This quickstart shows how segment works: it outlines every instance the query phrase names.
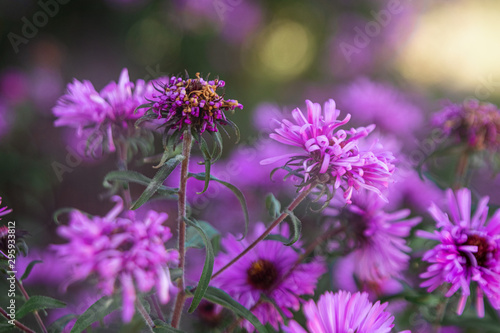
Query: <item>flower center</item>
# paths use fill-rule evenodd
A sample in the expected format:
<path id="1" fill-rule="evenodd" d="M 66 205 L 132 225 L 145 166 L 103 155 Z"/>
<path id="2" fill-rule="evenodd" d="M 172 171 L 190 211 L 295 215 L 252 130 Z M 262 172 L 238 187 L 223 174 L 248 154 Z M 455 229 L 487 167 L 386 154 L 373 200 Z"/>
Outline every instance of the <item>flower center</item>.
<path id="1" fill-rule="evenodd" d="M 477 252 L 473 253 L 472 253 L 476 259 L 478 265 L 484 267 L 487 261 L 488 247 L 488 243 L 486 239 L 477 235 L 470 235 L 467 240 L 465 244 L 466 245 L 468 245 L 477 246 L 478 250 Z M 470 264 L 469 259 L 466 257 L 469 264 Z"/>
<path id="2" fill-rule="evenodd" d="M 278 272 L 274 264 L 268 260 L 262 259 L 253 262 L 250 267 L 247 271 L 247 282 L 254 287 L 258 289 L 265 290 L 269 289 L 276 281 L 278 277 Z"/>

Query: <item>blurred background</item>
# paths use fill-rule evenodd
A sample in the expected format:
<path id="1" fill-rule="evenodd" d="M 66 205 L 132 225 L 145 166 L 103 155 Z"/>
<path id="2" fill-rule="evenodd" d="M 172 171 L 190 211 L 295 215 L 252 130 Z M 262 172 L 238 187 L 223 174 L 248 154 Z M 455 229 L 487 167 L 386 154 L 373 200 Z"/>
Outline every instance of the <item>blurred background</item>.
<path id="1" fill-rule="evenodd" d="M 104 175 L 115 168 L 114 156 L 105 156 L 97 160 L 84 156 L 82 145 L 72 141 L 72 130 L 54 127 L 51 109 L 73 79 L 91 81 L 98 91 L 111 81 L 117 81 L 123 68 L 128 68 L 131 81 L 150 80 L 170 74 L 202 72 L 226 80 L 226 96 L 242 103 L 246 108 L 229 117 L 241 128 L 241 146 L 251 146 L 267 135 L 270 127 L 269 112 L 278 114 L 296 107 L 305 108 L 304 99 L 322 103 L 331 97 L 336 100 L 338 109 L 353 114 L 353 125 L 377 124 L 379 130 L 395 139 L 411 158 L 412 152 L 425 151 L 425 139 L 430 133 L 428 122 L 431 114 L 439 110 L 444 99 L 459 102 L 468 97 L 499 104 L 500 100 L 500 42 L 500 2 L 495 0 L 374 0 L 368 1 L 326 0 L 310 1 L 288 0 L 95 0 L 91 1 L 61 0 L 0 0 L 0 194 L 3 203 L 14 211 L 2 221 L 14 220 L 32 236 L 26 240 L 30 247 L 42 249 L 58 240 L 51 214 L 61 207 L 74 207 L 95 214 L 105 214 L 112 205 L 99 200 Z M 494 194 L 497 184 L 488 179 L 479 179 L 477 185 L 483 194 Z M 225 157 L 230 156 L 235 140 L 227 139 Z M 150 175 L 154 174 L 150 166 L 138 165 L 133 167 Z M 256 148 L 259 153 L 267 148 L 261 145 Z"/>

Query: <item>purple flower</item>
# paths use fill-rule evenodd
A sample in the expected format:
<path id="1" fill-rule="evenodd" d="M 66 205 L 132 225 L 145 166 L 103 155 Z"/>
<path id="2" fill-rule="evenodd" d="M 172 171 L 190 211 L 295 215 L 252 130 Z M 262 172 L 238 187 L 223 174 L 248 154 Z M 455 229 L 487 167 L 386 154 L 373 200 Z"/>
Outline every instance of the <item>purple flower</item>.
<path id="1" fill-rule="evenodd" d="M 134 131 L 134 122 L 143 115 L 144 111 L 134 112 L 138 106 L 147 102 L 146 98 L 152 93 L 153 88 L 151 84 L 147 84 L 142 80 L 138 80 L 135 84 L 129 81 L 128 69 L 123 69 L 118 83 L 111 82 L 98 93 L 90 81 L 81 82 L 75 79 L 72 83 L 68 84 L 68 92 L 60 98 L 53 110 L 54 115 L 58 118 L 55 122 L 54 126 L 66 126 L 76 128 L 78 136 L 83 137 L 93 143 L 107 141 L 109 151 L 115 151 L 115 140 L 120 138 L 123 134 L 131 135 L 125 131 Z M 88 129 L 92 131 L 84 131 Z"/>
<path id="2" fill-rule="evenodd" d="M 225 82 L 218 79 L 207 81 L 200 77 L 198 72 L 195 79 L 188 78 L 184 79 L 180 77 L 173 76 L 169 78 L 158 80 L 156 89 L 159 93 L 153 94 L 150 106 L 153 113 L 159 118 L 165 121 L 165 130 L 179 130 L 181 133 L 188 125 L 198 133 L 202 133 L 206 130 L 210 132 L 217 132 L 217 124 L 222 125 L 226 125 L 230 122 L 226 119 L 224 112 L 238 108 L 242 109 L 244 107 L 235 100 L 225 100 L 223 95 L 219 96 L 216 89 L 225 87 Z M 147 115 L 148 120 L 152 118 L 152 115 Z"/>
<path id="3" fill-rule="evenodd" d="M 366 78 L 360 78 L 341 90 L 339 104 L 342 104 L 344 109 L 355 116 L 356 118 L 368 123 L 375 123 L 379 129 L 394 134 L 402 139 L 408 139 L 417 130 L 422 123 L 422 113 L 417 107 L 410 103 L 402 93 L 394 88 L 386 84 L 373 82 Z"/>
<path id="4" fill-rule="evenodd" d="M 389 278 L 400 277 L 402 271 L 407 268 L 410 259 L 408 254 L 411 250 L 406 244 L 405 237 L 408 237 L 412 228 L 421 221 L 420 217 L 408 218 L 411 210 L 403 209 L 389 214 L 383 210 L 386 203 L 373 192 L 359 191 L 353 198 L 353 203 L 340 210 L 334 208 L 324 212 L 341 220 L 346 230 L 346 241 L 349 248 L 355 249 L 352 254 L 356 274 L 361 281 L 369 283 L 380 283 Z"/>
<path id="5" fill-rule="evenodd" d="M 309 263 L 297 263 L 300 255 L 293 248 L 285 246 L 279 241 L 267 240 L 259 242 L 256 247 L 212 281 L 212 285 L 222 289 L 244 306 L 252 311 L 262 323 L 270 323 L 276 330 L 282 318 L 278 310 L 268 302 L 258 303 L 262 293 L 273 300 L 286 317 L 292 318 L 291 310 L 299 310 L 302 295 L 312 295 L 319 277 L 326 271 L 324 264 L 317 259 Z M 249 244 L 249 240 L 238 241 L 234 236 L 229 235 L 220 242 L 227 253 L 221 253 L 216 257 L 214 269 L 216 271 L 240 253 Z M 265 229 L 264 224 L 258 223 L 255 229 L 253 239 L 257 238 Z M 248 321 L 244 321 L 242 325 L 249 331 L 254 331 L 253 327 Z M 288 229 L 284 225 L 281 230 L 281 236 L 288 237 Z"/>
<path id="6" fill-rule="evenodd" d="M 353 294 L 343 291 L 336 292 L 338 293 L 327 292 L 320 297 L 316 305 L 313 299 L 304 304 L 303 309 L 306 319 L 306 324 L 309 332 L 320 333 L 345 333 L 350 332 L 369 333 L 389 333 L 394 326 L 393 322 L 395 317 L 388 312 L 384 311 L 389 303 L 380 304 L 380 300 L 374 304 L 370 302 L 366 293 L 357 293 Z M 290 321 L 289 325 L 285 330 L 286 333 L 308 333 L 296 321 Z M 400 333 L 410 333 L 410 331 L 403 331 Z"/>
<path id="7" fill-rule="evenodd" d="M 305 152 L 301 155 L 295 153 L 278 156 L 264 160 L 260 164 L 269 164 L 285 159 L 290 158 L 286 165 L 291 166 L 305 173 L 304 185 L 316 182 L 332 185 L 336 189 L 342 187 L 345 199 L 349 204 L 354 189 L 358 190 L 362 187 L 383 196 L 379 188 L 387 187 L 394 170 L 392 163 L 393 157 L 391 153 L 378 149 L 374 151 L 371 146 L 366 149 L 361 149 L 359 145 L 366 136 L 375 129 L 375 124 L 367 127 L 352 128 L 346 131 L 338 128 L 348 122 L 352 118 L 349 114 L 342 120 L 337 120 L 340 112 L 331 98 L 324 106 L 323 112 L 320 105 L 307 100 L 307 118 L 297 107 L 292 113 L 294 123 L 286 119 L 279 121 L 281 127 L 276 129 L 269 137 L 284 144 L 299 147 Z"/>
<path id="8" fill-rule="evenodd" d="M 479 150 L 489 149 L 493 151 L 500 151 L 500 111 L 495 105 L 488 103 L 481 103 L 475 99 L 467 100 L 460 104 L 454 104 L 450 103 L 442 110 L 433 116 L 432 124 L 440 128 L 449 136 L 455 136 L 472 148 Z"/>
<path id="9" fill-rule="evenodd" d="M 168 218 L 167 214 L 149 211 L 143 220 L 135 220 L 117 217 L 123 208 L 122 199 L 116 196 L 113 199 L 119 203 L 104 217 L 90 217 L 77 210 L 71 211 L 69 225 L 58 227 L 58 234 L 70 242 L 52 246 L 66 263 L 73 268 L 71 282 L 84 279 L 91 275 L 97 277 L 99 289 L 106 295 L 112 295 L 116 288 L 121 287 L 123 298 L 123 320 L 127 322 L 131 320 L 135 310 L 134 304 L 136 297 L 136 289 L 140 292 L 149 292 L 154 286 L 161 302 L 166 303 L 169 299 L 169 292 L 173 285 L 170 279 L 168 265 L 177 262 L 179 253 L 175 250 L 166 250 L 164 244 L 172 235 L 169 228 L 162 225 Z"/>
<path id="10" fill-rule="evenodd" d="M 12 212 L 12 209 L 8 209 L 7 207 L 0 207 L 0 217 L 3 216 L 4 216 Z M 0 197 L 0 204 L 1 206 L 2 198 L 2 197 Z M 1 217 L 0 219 L 1 221 Z"/>
<path id="11" fill-rule="evenodd" d="M 470 283 L 475 282 L 477 286 L 476 291 L 476 309 L 479 317 L 484 317 L 484 304 L 483 299 L 485 294 L 494 309 L 500 309 L 500 210 L 496 211 L 494 215 L 487 221 L 488 215 L 488 197 L 481 198 L 471 219 L 471 191 L 465 188 L 457 191 L 455 196 L 451 189 L 446 192 L 448 202 L 448 208 L 450 216 L 442 211 L 433 203 L 428 210 L 436 222 L 437 230 L 432 233 L 424 231 L 418 231 L 417 236 L 430 239 L 440 242 L 434 248 L 426 252 L 422 259 L 431 263 L 426 272 L 419 276 L 426 280 L 420 285 L 428 288 L 429 293 L 444 283 L 452 284 L 445 296 L 450 297 L 461 288 L 461 296 L 457 311 L 459 315 L 463 313 L 467 299 L 470 294 Z"/>

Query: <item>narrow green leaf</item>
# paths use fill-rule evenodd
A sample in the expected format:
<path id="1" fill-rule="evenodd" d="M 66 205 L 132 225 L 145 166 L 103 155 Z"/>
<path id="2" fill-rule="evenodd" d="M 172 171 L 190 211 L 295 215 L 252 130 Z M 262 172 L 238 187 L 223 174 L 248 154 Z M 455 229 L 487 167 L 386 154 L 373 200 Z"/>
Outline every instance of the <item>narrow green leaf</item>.
<path id="1" fill-rule="evenodd" d="M 53 219 L 56 224 L 60 224 L 60 223 L 59 219 L 60 215 L 68 213 L 76 209 L 73 208 L 65 207 L 63 208 L 61 208 L 55 211 L 53 215 Z"/>
<path id="2" fill-rule="evenodd" d="M 222 290 L 210 286 L 207 290 L 204 298 L 212 302 L 223 306 L 233 311 L 238 315 L 244 318 L 250 322 L 260 333 L 266 333 L 268 332 L 264 325 L 258 320 L 252 312 L 236 301 L 232 297 Z"/>
<path id="3" fill-rule="evenodd" d="M 218 132 L 210 132 L 211 135 L 214 141 L 214 148 L 212 154 L 212 163 L 214 163 L 218 160 L 219 160 L 222 155 L 223 149 L 223 142 L 221 134 L 217 131 Z"/>
<path id="4" fill-rule="evenodd" d="M 49 308 L 62 308 L 66 306 L 64 302 L 45 296 L 36 295 L 30 297 L 30 299 L 25 302 L 19 309 L 16 314 L 16 319 L 20 319 L 29 313 L 40 310 Z"/>
<path id="5" fill-rule="evenodd" d="M 108 173 L 105 177 L 103 182 L 103 186 L 107 188 L 111 188 L 114 186 L 110 183 L 119 181 L 126 182 L 130 182 L 142 185 L 148 186 L 152 181 L 150 178 L 138 172 L 129 170 L 123 171 L 113 171 Z M 171 188 L 161 184 L 157 191 L 161 195 L 170 195 L 177 194 L 178 190 L 174 188 Z"/>
<path id="6" fill-rule="evenodd" d="M 153 332 L 158 333 L 185 333 L 184 331 L 174 328 L 170 326 L 166 323 L 160 320 L 155 320 L 154 323 L 155 323 L 155 327 L 153 328 Z"/>
<path id="7" fill-rule="evenodd" d="M 201 151 L 204 159 L 205 171 L 205 179 L 204 177 L 205 183 L 204 188 L 201 192 L 197 192 L 197 194 L 201 194 L 205 192 L 208 188 L 210 180 L 210 175 L 211 163 L 212 157 L 209 151 L 208 146 L 205 140 L 201 137 L 200 146 Z"/>
<path id="8" fill-rule="evenodd" d="M 240 140 L 240 131 L 238 127 L 235 123 L 230 120 L 227 120 L 228 124 L 234 129 L 236 135 L 236 139 L 235 143 L 237 144 Z"/>
<path id="9" fill-rule="evenodd" d="M 78 318 L 70 333 L 80 333 L 83 331 L 95 322 L 100 321 L 106 316 L 116 310 L 121 306 L 119 299 L 105 296 L 100 299 L 93 304 Z"/>
<path id="10" fill-rule="evenodd" d="M 235 186 L 227 182 L 221 180 L 211 175 L 209 179 L 215 181 L 223 185 L 233 192 L 233 193 L 237 198 L 242 208 L 244 214 L 245 224 L 245 230 L 242 239 L 246 236 L 248 230 L 249 218 L 248 208 L 246 202 L 246 200 L 242 192 Z M 205 173 L 196 173 L 198 174 L 189 173 L 188 176 L 200 180 L 205 180 Z"/>
<path id="11" fill-rule="evenodd" d="M 196 228 L 192 226 L 188 226 L 186 234 L 186 245 L 185 243 L 186 248 L 205 248 L 204 242 L 202 238 Z M 212 225 L 207 222 L 203 221 L 198 221 L 199 226 L 203 229 L 209 240 L 211 240 L 215 237 L 219 235 L 219 233 Z"/>
<path id="12" fill-rule="evenodd" d="M 296 217 L 292 211 L 286 210 L 290 218 L 292 223 L 292 227 L 290 240 L 291 241 L 283 245 L 289 246 L 293 245 L 296 241 L 297 242 L 300 237 L 301 233 L 302 225 L 301 221 Z"/>
<path id="13" fill-rule="evenodd" d="M 34 260 L 30 262 L 26 268 L 25 272 L 24 273 L 20 279 L 22 281 L 26 279 L 28 277 L 32 270 L 34 266 L 38 263 L 42 263 L 44 261 L 40 260 Z"/>
<path id="14" fill-rule="evenodd" d="M 177 155 L 177 156 L 167 161 L 157 172 L 145 190 L 136 202 L 132 205 L 131 210 L 135 210 L 141 206 L 149 200 L 163 184 L 166 179 L 184 158 L 185 157 L 181 155 Z"/>
<path id="15" fill-rule="evenodd" d="M 47 329 L 48 329 L 48 333 L 59 333 L 63 331 L 63 330 L 69 322 L 73 319 L 77 317 L 77 315 L 71 314 L 67 314 L 53 322 Z"/>
<path id="16" fill-rule="evenodd" d="M 269 214 L 272 218 L 276 218 L 281 215 L 281 204 L 275 197 L 272 193 L 271 193 L 266 196 L 266 207 L 269 213 Z"/>
<path id="17" fill-rule="evenodd" d="M 203 297 L 207 289 L 210 282 L 213 271 L 214 261 L 214 257 L 215 257 L 212 245 L 207 235 L 204 230 L 196 220 L 185 219 L 186 223 L 195 228 L 203 240 L 206 250 L 206 256 L 204 265 L 202 273 L 197 287 L 194 293 L 193 299 L 190 307 L 188 312 L 192 313 L 196 309 Z"/>

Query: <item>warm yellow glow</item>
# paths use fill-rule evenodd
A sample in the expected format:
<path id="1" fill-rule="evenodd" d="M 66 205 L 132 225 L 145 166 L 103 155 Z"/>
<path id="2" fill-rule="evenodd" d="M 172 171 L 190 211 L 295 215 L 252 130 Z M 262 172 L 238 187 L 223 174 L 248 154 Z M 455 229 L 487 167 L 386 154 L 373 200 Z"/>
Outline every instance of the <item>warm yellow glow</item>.
<path id="1" fill-rule="evenodd" d="M 417 81 L 421 83 L 443 85 L 455 89 L 474 89 L 488 78 L 500 76 L 500 1 L 494 0 L 467 0 L 448 2 L 431 10 L 423 16 L 416 29 L 402 53 L 399 63 L 400 70 L 408 79 Z"/>
<path id="2" fill-rule="evenodd" d="M 271 78 L 282 80 L 291 78 L 300 74 L 310 66 L 313 56 L 313 43 L 311 33 L 302 25 L 296 22 L 289 20 L 280 20 L 270 25 L 261 35 L 256 41 L 257 55 L 257 66 L 260 67 L 261 74 L 265 75 Z"/>

